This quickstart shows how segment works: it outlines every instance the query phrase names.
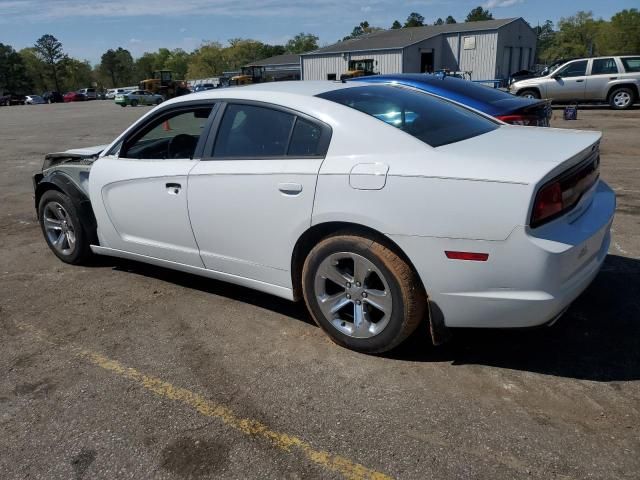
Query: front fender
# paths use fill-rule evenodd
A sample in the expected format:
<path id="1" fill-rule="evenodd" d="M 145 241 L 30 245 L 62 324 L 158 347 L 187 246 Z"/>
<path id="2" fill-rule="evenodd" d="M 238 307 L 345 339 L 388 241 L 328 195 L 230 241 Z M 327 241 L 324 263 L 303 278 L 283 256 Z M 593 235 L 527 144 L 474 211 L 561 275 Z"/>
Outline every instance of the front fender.
<path id="1" fill-rule="evenodd" d="M 97 233 L 97 224 L 90 200 L 87 194 L 73 181 L 71 177 L 64 173 L 59 171 L 54 171 L 46 174 L 38 173 L 33 175 L 34 193 L 36 216 L 39 220 L 39 203 L 42 196 L 47 190 L 56 190 L 61 192 L 68 196 L 74 204 L 77 209 L 82 225 L 90 240 L 90 244 L 98 244 Z"/>

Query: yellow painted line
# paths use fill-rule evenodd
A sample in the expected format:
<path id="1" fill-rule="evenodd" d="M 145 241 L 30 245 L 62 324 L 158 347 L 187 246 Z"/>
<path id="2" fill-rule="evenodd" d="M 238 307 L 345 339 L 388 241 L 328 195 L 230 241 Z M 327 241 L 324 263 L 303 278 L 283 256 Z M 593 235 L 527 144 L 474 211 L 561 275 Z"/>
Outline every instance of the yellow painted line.
<path id="1" fill-rule="evenodd" d="M 316 449 L 309 443 L 297 437 L 272 430 L 265 424 L 259 421 L 238 416 L 229 408 L 211 401 L 201 395 L 181 387 L 177 387 L 156 377 L 148 375 L 94 351 L 71 345 L 63 345 L 53 340 L 44 333 L 29 324 L 17 323 L 18 327 L 29 332 L 40 340 L 68 351 L 105 370 L 127 379 L 137 384 L 159 396 L 181 403 L 194 409 L 203 416 L 219 419 L 224 424 L 249 436 L 264 438 L 281 450 L 290 453 L 298 452 L 312 462 L 326 469 L 337 473 L 349 480 L 391 480 L 390 476 L 368 468 L 345 457 Z"/>

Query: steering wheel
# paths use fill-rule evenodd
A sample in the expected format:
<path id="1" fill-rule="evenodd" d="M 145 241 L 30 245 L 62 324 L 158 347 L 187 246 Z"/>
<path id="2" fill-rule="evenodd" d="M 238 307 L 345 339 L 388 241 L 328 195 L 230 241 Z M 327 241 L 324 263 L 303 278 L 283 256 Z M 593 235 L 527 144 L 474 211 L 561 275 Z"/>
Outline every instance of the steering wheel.
<path id="1" fill-rule="evenodd" d="M 184 134 L 179 134 L 171 138 L 167 146 L 167 158 L 173 159 L 182 158 L 190 158 L 193 156 L 197 143 L 197 139 L 190 135 Z"/>

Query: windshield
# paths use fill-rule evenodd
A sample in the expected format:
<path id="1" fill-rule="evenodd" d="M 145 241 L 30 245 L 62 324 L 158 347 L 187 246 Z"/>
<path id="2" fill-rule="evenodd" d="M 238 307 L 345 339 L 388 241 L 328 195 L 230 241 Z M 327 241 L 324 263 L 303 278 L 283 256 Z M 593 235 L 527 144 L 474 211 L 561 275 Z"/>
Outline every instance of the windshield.
<path id="1" fill-rule="evenodd" d="M 489 119 L 470 110 L 434 96 L 396 86 L 384 85 L 364 86 L 334 90 L 320 94 L 317 96 L 347 106 L 372 116 L 409 134 L 431 146 L 436 147 L 461 141 L 498 129 L 498 124 Z"/>

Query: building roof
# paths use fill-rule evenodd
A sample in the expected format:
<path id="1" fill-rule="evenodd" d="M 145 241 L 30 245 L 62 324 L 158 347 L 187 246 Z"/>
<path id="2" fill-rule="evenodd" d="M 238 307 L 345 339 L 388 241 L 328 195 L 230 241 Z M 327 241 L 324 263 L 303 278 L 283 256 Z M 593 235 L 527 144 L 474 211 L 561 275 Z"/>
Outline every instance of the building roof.
<path id="1" fill-rule="evenodd" d="M 344 41 L 303 54 L 304 56 L 331 53 L 338 53 L 356 51 L 392 49 L 400 49 L 442 34 L 469 32 L 488 30 L 494 30 L 521 18 L 498 19 L 492 20 L 427 26 L 385 30 L 377 31 Z"/>
<path id="2" fill-rule="evenodd" d="M 299 64 L 300 60 L 300 54 L 283 54 L 263 59 L 253 62 L 247 64 L 246 66 L 257 66 L 278 65 Z"/>

